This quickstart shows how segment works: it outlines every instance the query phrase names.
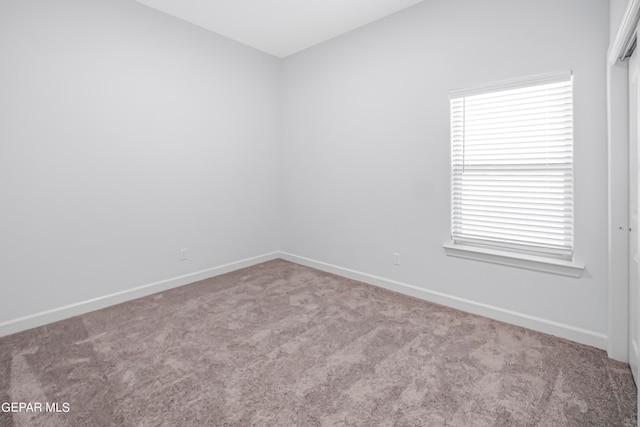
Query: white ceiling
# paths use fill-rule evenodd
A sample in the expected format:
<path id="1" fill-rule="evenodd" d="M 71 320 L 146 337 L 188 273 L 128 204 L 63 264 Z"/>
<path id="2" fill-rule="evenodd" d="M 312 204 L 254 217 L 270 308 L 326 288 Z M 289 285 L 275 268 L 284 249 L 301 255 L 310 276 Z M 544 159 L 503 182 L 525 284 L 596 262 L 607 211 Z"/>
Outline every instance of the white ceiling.
<path id="1" fill-rule="evenodd" d="M 242 43 L 282 58 L 372 22 L 425 0 L 134 0 L 140 3 L 205 28 Z"/>

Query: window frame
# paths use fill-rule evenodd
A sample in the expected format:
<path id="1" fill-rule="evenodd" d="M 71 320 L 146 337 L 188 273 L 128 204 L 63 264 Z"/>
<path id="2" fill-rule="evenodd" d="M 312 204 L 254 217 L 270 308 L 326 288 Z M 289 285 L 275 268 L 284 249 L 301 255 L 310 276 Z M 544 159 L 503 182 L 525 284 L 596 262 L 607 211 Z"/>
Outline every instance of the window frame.
<path id="1" fill-rule="evenodd" d="M 453 153 L 450 160 L 451 174 L 451 185 L 450 190 L 451 202 L 449 216 L 451 223 L 450 227 L 451 241 L 443 245 L 447 255 L 460 258 L 469 259 L 557 274 L 574 277 L 580 277 L 584 268 L 582 264 L 576 261 L 573 252 L 575 247 L 572 241 L 570 256 L 558 257 L 550 249 L 547 254 L 543 251 L 538 253 L 509 248 L 507 241 L 503 244 L 476 242 L 467 243 L 454 240 L 454 176 Z M 489 84 L 472 88 L 455 90 L 450 91 L 450 100 L 505 91 L 532 87 L 565 81 L 572 78 L 572 71 L 564 71 L 523 77 Z M 449 141 L 451 152 L 454 147 L 453 131 L 451 128 Z M 450 120 L 453 121 L 453 106 L 449 113 Z M 572 232 L 575 228 L 575 222 L 573 217 L 571 221 Z M 571 197 L 575 197 L 575 188 L 571 187 Z M 571 97 L 574 89 L 571 85 Z M 572 152 L 572 164 L 575 157 Z"/>

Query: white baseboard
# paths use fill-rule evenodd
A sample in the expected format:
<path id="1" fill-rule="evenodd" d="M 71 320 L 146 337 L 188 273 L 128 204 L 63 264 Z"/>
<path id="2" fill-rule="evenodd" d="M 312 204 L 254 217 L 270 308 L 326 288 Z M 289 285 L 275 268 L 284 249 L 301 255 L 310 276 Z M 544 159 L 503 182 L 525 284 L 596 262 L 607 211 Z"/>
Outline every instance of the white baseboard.
<path id="1" fill-rule="evenodd" d="M 282 259 L 369 284 L 424 300 L 474 314 L 559 337 L 583 344 L 606 350 L 607 346 L 607 336 L 604 334 L 575 327 L 545 319 L 473 301 L 438 292 L 432 291 L 412 285 L 341 267 L 299 256 L 281 251 L 280 255 Z"/>
<path id="2" fill-rule="evenodd" d="M 184 275 L 160 281 L 89 300 L 76 303 L 0 323 L 0 337 L 90 312 L 156 293 L 220 275 L 264 262 L 279 258 L 280 252 L 274 252 L 245 259 Z"/>
<path id="3" fill-rule="evenodd" d="M 0 337 L 90 312 L 173 288 L 220 275 L 264 262 L 279 258 L 400 293 L 457 309 L 563 338 L 602 349 L 607 349 L 607 335 L 516 312 L 429 290 L 412 285 L 349 269 L 284 252 L 273 252 L 262 255 L 218 266 L 208 269 L 160 281 L 104 296 L 0 323 Z"/>

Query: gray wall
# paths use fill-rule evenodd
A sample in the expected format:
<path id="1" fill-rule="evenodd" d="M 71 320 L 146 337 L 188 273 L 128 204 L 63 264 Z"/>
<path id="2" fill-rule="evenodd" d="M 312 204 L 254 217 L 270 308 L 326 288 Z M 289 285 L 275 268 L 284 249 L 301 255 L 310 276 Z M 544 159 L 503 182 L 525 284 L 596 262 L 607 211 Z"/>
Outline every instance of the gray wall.
<path id="1" fill-rule="evenodd" d="M 285 132 L 283 151 L 282 251 L 323 263 L 406 284 L 479 306 L 507 311 L 523 319 L 534 319 L 593 335 L 602 346 L 607 334 L 607 142 L 605 87 L 605 55 L 609 37 L 608 2 L 600 0 L 561 0 L 523 1 L 501 0 L 430 0 L 395 15 L 284 60 L 284 98 Z M 441 245 L 449 240 L 450 219 L 449 114 L 448 91 L 511 78 L 572 68 L 575 86 L 575 257 L 587 267 L 580 279 L 446 257 Z M 401 266 L 393 266 L 393 252 L 401 253 Z"/>
<path id="2" fill-rule="evenodd" d="M 400 283 L 480 307 L 502 310 L 519 318 L 539 321 L 607 340 L 607 166 L 605 82 L 605 56 L 609 35 L 608 2 L 600 0 L 485 0 L 430 0 L 281 61 L 128 0 L 96 1 L 64 0 L 5 0 L 0 3 L 0 237 L 0 324 L 8 321 L 279 250 L 320 263 Z M 576 258 L 587 266 L 580 279 L 446 257 L 441 245 L 449 240 L 449 90 L 511 78 L 572 68 L 575 78 Z M 179 248 L 189 248 L 189 260 L 179 262 Z M 401 266 L 393 266 L 393 252 L 401 253 Z"/>
<path id="3" fill-rule="evenodd" d="M 0 322 L 83 301 L 277 250 L 279 245 L 277 148 L 280 138 L 279 60 L 131 1 L 29 0 L 4 0 L 0 2 L 0 276 Z M 180 248 L 189 248 L 189 260 L 179 261 Z"/>

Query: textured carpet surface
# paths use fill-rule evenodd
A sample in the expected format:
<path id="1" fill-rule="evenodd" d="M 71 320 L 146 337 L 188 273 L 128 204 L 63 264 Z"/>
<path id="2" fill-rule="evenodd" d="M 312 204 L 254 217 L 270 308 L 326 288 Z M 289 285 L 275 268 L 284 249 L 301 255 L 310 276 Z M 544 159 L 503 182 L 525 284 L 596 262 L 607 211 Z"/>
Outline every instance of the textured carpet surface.
<path id="1" fill-rule="evenodd" d="M 194 426 L 207 425 L 324 426 L 343 425 L 384 426 L 633 426 L 636 421 L 636 391 L 628 366 L 608 359 L 603 351 L 400 295 L 281 260 L 277 260 L 0 339 L 0 402 L 40 403 L 43 410 L 0 411 L 0 426 Z"/>

